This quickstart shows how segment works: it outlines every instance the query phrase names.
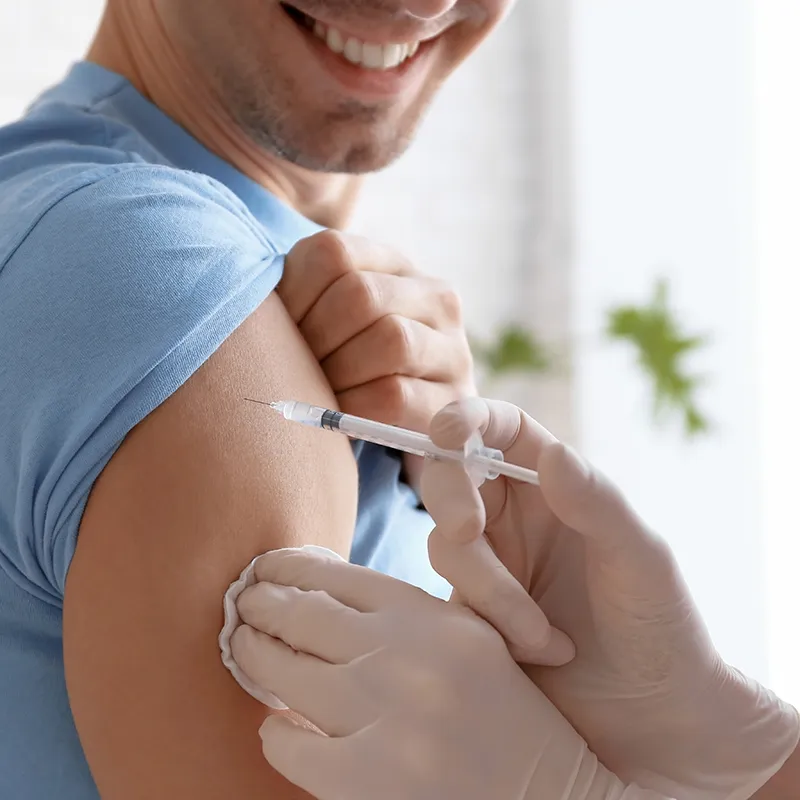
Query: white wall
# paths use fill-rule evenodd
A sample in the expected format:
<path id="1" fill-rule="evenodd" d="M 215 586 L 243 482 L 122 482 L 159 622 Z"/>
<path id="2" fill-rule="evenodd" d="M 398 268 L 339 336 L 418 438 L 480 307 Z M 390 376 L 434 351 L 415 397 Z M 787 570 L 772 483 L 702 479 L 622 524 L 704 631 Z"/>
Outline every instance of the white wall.
<path id="1" fill-rule="evenodd" d="M 759 513 L 754 352 L 754 276 L 751 241 L 750 175 L 751 69 L 749 49 L 750 2 L 740 0 L 573 0 L 576 146 L 578 262 L 575 286 L 576 324 L 581 338 L 575 380 L 580 440 L 585 452 L 623 485 L 638 508 L 675 546 L 692 588 L 722 653 L 746 672 L 766 678 L 764 557 Z M 674 305 L 691 331 L 707 331 L 714 341 L 691 366 L 710 377 L 700 399 L 717 426 L 712 436 L 694 445 L 683 444 L 675 426 L 659 433 L 651 424 L 647 389 L 625 348 L 594 344 L 609 304 L 648 299 L 657 275 L 670 278 Z"/>
<path id="2" fill-rule="evenodd" d="M 756 237 L 759 313 L 759 385 L 761 390 L 762 482 L 764 497 L 763 527 L 766 533 L 771 675 L 775 690 L 800 707 L 800 639 L 796 615 L 800 607 L 800 582 L 798 576 L 800 557 L 797 492 L 797 453 L 800 448 L 800 381 L 796 375 L 797 343 L 800 339 L 800 317 L 797 310 L 800 293 L 800 150 L 800 98 L 797 91 L 800 78 L 800 4 L 778 0 L 759 0 L 755 7 L 755 69 Z"/>
<path id="3" fill-rule="evenodd" d="M 0 125 L 19 115 L 35 94 L 61 77 L 71 62 L 80 58 L 90 42 L 104 4 L 103 0 L 72 0 L 67 4 L 52 0 L 36 0 L 36 2 L 0 2 Z"/>

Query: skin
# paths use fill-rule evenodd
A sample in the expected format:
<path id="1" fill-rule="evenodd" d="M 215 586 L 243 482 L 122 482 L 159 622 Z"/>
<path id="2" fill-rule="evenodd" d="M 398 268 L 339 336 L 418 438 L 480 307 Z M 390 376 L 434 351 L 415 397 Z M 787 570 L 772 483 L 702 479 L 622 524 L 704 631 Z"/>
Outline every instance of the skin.
<path id="1" fill-rule="evenodd" d="M 800 744 L 793 754 L 780 771 L 760 790 L 753 796 L 753 800 L 791 800 L 797 796 L 798 786 L 800 786 Z"/>
<path id="2" fill-rule="evenodd" d="M 209 148 L 307 216 L 329 227 L 343 227 L 351 211 L 364 174 L 387 166 L 408 147 L 423 114 L 445 79 L 473 52 L 509 10 L 513 0 L 298 0 L 297 6 L 305 12 L 363 40 L 381 43 L 414 41 L 439 34 L 427 47 L 411 78 L 385 97 L 343 86 L 309 50 L 308 35 L 289 18 L 277 0 L 237 0 L 236 4 L 215 0 L 111 0 L 88 58 L 129 78 L 138 89 Z"/>
<path id="3" fill-rule="evenodd" d="M 228 585 L 258 551 L 315 542 L 347 555 L 355 519 L 357 472 L 346 440 L 285 424 L 239 399 L 243 396 L 304 396 L 322 404 L 335 402 L 323 376 L 278 298 L 272 295 L 183 387 L 132 431 L 96 483 L 82 521 L 76 551 L 68 574 L 64 605 L 64 660 L 71 708 L 89 765 L 103 800 L 185 797 L 293 798 L 304 796 L 272 772 L 260 755 L 256 733 L 265 709 L 240 690 L 221 663 L 216 638 L 222 625 L 221 598 Z"/>
<path id="4" fill-rule="evenodd" d="M 131 432 L 94 485 L 81 527 L 64 597 L 64 658 L 71 708 L 86 756 L 103 800 L 188 797 L 198 800 L 306 797 L 265 763 L 256 734 L 266 709 L 241 691 L 220 662 L 217 638 L 222 622 L 221 596 L 243 567 L 260 552 L 305 543 L 321 544 L 346 556 L 350 548 L 357 506 L 357 471 L 348 441 L 283 423 L 241 397 L 297 397 L 329 407 L 359 403 L 362 413 L 378 412 L 388 396 L 395 421 L 425 426 L 433 409 L 469 389 L 472 362 L 463 359 L 463 327 L 450 295 L 410 274 L 403 258 L 383 252 L 345 258 L 333 281 L 317 281 L 309 298 L 306 280 L 292 290 L 291 274 L 315 274 L 312 267 L 331 247 L 330 234 L 311 246 L 302 242 L 287 257 L 286 296 L 271 295 L 187 383 Z M 499 0 L 345 0 L 304 5 L 306 11 L 324 8 L 328 22 L 376 41 L 405 41 L 444 31 L 415 67 L 414 81 L 398 81 L 394 93 L 363 91 L 357 78 L 343 83 L 309 52 L 307 38 L 274 0 L 111 0 L 88 58 L 120 74 L 207 147 L 300 212 L 328 227 L 345 225 L 364 172 L 382 167 L 404 150 L 437 87 L 496 25 L 510 4 Z M 392 367 L 388 374 L 350 371 L 359 350 Z M 340 319 L 343 301 L 353 324 L 326 336 L 327 320 Z"/>

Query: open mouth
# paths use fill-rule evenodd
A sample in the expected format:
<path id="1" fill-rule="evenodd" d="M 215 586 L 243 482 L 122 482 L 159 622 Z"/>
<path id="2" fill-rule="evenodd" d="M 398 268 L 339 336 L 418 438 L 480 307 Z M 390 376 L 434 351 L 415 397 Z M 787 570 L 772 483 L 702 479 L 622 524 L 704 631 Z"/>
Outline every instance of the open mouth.
<path id="1" fill-rule="evenodd" d="M 395 43 L 383 44 L 363 41 L 343 33 L 331 26 L 327 26 L 287 3 L 280 3 L 285 12 L 298 26 L 314 35 L 332 51 L 352 64 L 368 70 L 382 71 L 395 69 L 414 56 L 419 48 L 420 42 Z"/>

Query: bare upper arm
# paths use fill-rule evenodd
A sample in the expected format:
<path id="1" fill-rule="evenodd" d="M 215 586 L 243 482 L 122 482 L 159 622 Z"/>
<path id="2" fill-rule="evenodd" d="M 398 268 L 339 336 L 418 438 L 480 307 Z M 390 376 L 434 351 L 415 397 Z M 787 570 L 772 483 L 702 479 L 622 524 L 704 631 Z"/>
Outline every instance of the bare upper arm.
<path id="1" fill-rule="evenodd" d="M 219 351 L 173 396 L 133 430 L 96 482 L 81 524 L 77 547 L 67 579 L 64 606 L 64 658 L 70 701 L 81 741 L 102 797 L 107 800 L 254 798 L 274 800 L 306 796 L 271 770 L 262 757 L 257 732 L 266 710 L 238 687 L 221 663 L 216 639 L 222 623 L 221 598 L 228 585 L 254 556 L 268 549 L 315 542 L 348 554 L 355 520 L 358 481 L 352 451 L 344 438 L 286 423 L 263 407 L 242 401 L 245 396 L 274 399 L 289 396 L 331 406 L 333 398 L 323 376 L 278 298 L 273 295 L 225 342 Z"/>

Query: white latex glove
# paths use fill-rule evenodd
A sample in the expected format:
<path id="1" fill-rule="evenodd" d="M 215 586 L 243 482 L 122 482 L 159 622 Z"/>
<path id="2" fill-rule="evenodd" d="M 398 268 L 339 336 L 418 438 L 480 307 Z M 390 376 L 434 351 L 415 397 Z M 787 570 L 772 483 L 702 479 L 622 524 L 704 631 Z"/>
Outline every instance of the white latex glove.
<path id="1" fill-rule="evenodd" d="M 507 461 L 538 470 L 542 489 L 501 479 L 485 483 L 478 492 L 458 464 L 429 462 L 423 475 L 422 499 L 438 525 L 429 542 L 432 565 L 455 587 L 458 600 L 469 604 L 494 625 L 525 613 L 497 569 L 501 560 L 530 593 L 528 614 L 546 637 L 547 630 L 534 620 L 544 618 L 571 637 L 578 653 L 572 662 L 558 669 L 526 668 L 527 673 L 580 732 L 603 763 L 623 779 L 687 800 L 737 800 L 748 798 L 780 768 L 797 745 L 799 728 L 797 711 L 723 662 L 711 640 L 668 546 L 643 524 L 614 486 L 515 406 L 473 398 L 446 408 L 432 421 L 431 436 L 440 447 L 458 448 L 478 429 L 486 445 L 503 450 Z M 723 555 L 709 570 L 724 568 Z"/>
<path id="2" fill-rule="evenodd" d="M 236 604 L 244 624 L 235 631 L 231 640 L 232 655 L 251 682 L 277 697 L 327 735 L 320 735 L 283 717 L 269 717 L 260 730 L 265 758 L 284 776 L 320 800 L 640 800 L 665 798 L 624 784 L 598 762 L 579 735 L 513 661 L 500 634 L 467 608 L 441 601 L 405 583 L 361 567 L 303 551 L 274 551 L 255 561 L 257 584 L 244 590 Z"/>

